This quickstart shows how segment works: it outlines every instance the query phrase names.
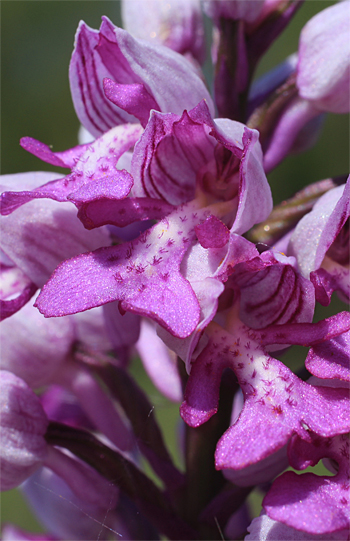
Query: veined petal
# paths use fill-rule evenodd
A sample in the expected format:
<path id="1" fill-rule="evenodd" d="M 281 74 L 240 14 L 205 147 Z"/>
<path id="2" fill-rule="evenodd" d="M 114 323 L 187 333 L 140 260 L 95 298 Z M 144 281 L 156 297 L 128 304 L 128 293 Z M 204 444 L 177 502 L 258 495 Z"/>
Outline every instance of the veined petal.
<path id="1" fill-rule="evenodd" d="M 207 106 L 203 101 L 191 111 L 184 111 L 181 117 L 173 114 L 162 114 L 154 111 L 143 135 L 137 144 L 133 155 L 131 171 L 135 182 L 135 195 L 139 195 L 162 199 L 172 204 L 180 204 L 194 198 L 196 187 L 196 180 L 197 172 L 213 155 L 215 140 L 208 135 L 208 125 L 214 125 Z"/>
<path id="2" fill-rule="evenodd" d="M 179 54 L 163 46 L 150 44 L 134 38 L 126 31 L 114 26 L 107 17 L 103 17 L 99 32 L 93 30 L 81 22 L 76 35 L 76 44 L 70 66 L 70 81 L 73 100 L 77 114 L 81 122 L 93 135 L 97 136 L 118 124 L 133 121 L 133 117 L 109 101 L 103 93 L 102 82 L 105 77 L 123 85 L 134 84 L 142 85 L 158 106 L 160 111 L 180 114 L 186 108 L 192 108 L 202 99 L 206 99 L 213 113 L 214 108 L 211 98 L 202 80 L 198 77 L 190 63 Z"/>
<path id="3" fill-rule="evenodd" d="M 214 113 L 214 104 L 205 85 L 195 72 L 192 65 L 181 55 L 166 47 L 151 44 L 134 38 L 126 31 L 113 25 L 107 17 L 103 17 L 100 32 L 103 37 L 97 48 L 98 52 L 111 73 L 111 78 L 119 83 L 143 83 L 150 94 L 158 104 L 161 112 L 171 112 L 180 115 L 184 109 L 191 109 L 201 100 L 205 99 L 212 114 Z M 116 44 L 119 50 L 117 54 L 123 65 L 123 69 L 127 69 L 133 80 L 120 80 L 120 66 L 111 58 L 110 51 L 117 52 Z"/>
<path id="4" fill-rule="evenodd" d="M 81 124 L 93 135 L 97 137 L 115 126 L 129 122 L 136 122 L 136 118 L 117 107 L 105 97 L 102 86 L 102 82 L 105 77 L 112 77 L 96 49 L 100 40 L 100 32 L 92 29 L 81 20 L 76 33 L 74 48 L 69 68 L 69 76 L 70 86 L 74 107 Z M 125 80 L 121 82 L 134 82 L 136 81 Z"/>
<path id="5" fill-rule="evenodd" d="M 131 172 L 135 182 L 133 190 L 136 195 L 162 199 L 172 204 L 177 204 L 191 200 L 199 189 L 209 201 L 227 201 L 237 197 L 238 208 L 235 214 L 232 209 L 229 226 L 232 232 L 241 234 L 258 222 L 266 218 L 272 210 L 272 201 L 271 192 L 263 168 L 263 159 L 257 131 L 248 129 L 241 123 L 225 119 L 213 120 L 206 103 L 203 101 L 189 111 L 184 111 L 181 117 L 171 114 L 153 113 L 144 133 L 137 144 L 133 155 Z"/>
<path id="6" fill-rule="evenodd" d="M 240 167 L 239 204 L 236 217 L 231 231 L 238 234 L 242 234 L 256 224 L 264 220 L 272 212 L 272 198 L 270 189 L 264 172 L 261 147 L 259 141 L 259 135 L 257 131 L 245 128 L 242 140 L 244 147 Z"/>
<path id="7" fill-rule="evenodd" d="M 240 317 L 243 322 L 254 329 L 265 327 L 278 323 L 279 324 L 307 322 L 312 321 L 315 306 L 314 289 L 310 281 L 301 276 L 295 268 L 295 259 L 286 257 L 281 254 L 271 251 L 265 251 L 258 257 L 234 266 L 231 279 L 234 286 L 239 287 L 241 296 L 240 311 Z"/>

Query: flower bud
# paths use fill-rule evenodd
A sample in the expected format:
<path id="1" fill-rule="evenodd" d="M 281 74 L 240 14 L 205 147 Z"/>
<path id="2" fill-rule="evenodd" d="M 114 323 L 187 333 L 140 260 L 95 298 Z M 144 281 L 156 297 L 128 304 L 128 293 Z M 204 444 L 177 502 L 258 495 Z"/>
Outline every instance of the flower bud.
<path id="1" fill-rule="evenodd" d="M 350 19 L 350 4 L 347 0 L 333 5 L 317 14 L 306 24 L 301 33 L 299 47 L 299 59 L 297 73 L 297 86 L 301 97 L 312 102 L 315 107 L 323 111 L 338 113 L 345 113 L 349 111 L 350 77 L 350 54 L 349 41 Z"/>

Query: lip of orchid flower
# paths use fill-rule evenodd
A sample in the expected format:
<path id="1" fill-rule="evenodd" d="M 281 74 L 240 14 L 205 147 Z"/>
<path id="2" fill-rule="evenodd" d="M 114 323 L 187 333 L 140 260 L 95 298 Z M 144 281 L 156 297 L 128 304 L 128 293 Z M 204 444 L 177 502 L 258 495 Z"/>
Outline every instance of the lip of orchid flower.
<path id="1" fill-rule="evenodd" d="M 293 472 L 286 472 L 275 480 L 269 492 L 264 498 L 263 505 L 268 515 L 272 518 L 294 528 L 314 534 L 322 534 L 335 532 L 348 529 L 350 524 L 349 502 L 349 476 L 348 472 L 349 458 L 349 434 L 341 434 L 332 438 L 324 439 L 312 434 L 309 442 L 302 440 L 296 436 L 292 438 L 288 449 L 290 464 L 297 469 L 304 469 L 309 466 L 315 466 L 320 459 L 326 457 L 335 461 L 339 465 L 338 473 L 333 477 L 319 476 L 309 473 L 298 475 Z"/>
<path id="2" fill-rule="evenodd" d="M 199 211 L 197 205 L 192 203 L 178 208 L 169 217 L 164 219 L 147 231 L 134 241 L 106 249 L 101 249 L 74 260 L 70 260 L 57 269 L 51 279 L 43 289 L 37 303 L 40 310 L 48 317 L 81 311 L 119 299 L 123 310 L 130 310 L 157 320 L 176 335 L 184 337 L 191 333 L 198 320 L 199 314 L 198 302 L 187 280 L 182 277 L 179 271 L 180 263 L 194 235 L 194 226 L 210 212 L 206 209 Z M 58 298 L 56 294 L 57 289 L 61 291 Z M 189 318 L 184 318 L 184 313 L 188 314 Z"/>
<path id="3" fill-rule="evenodd" d="M 151 0 L 146 3 L 142 0 L 125 0 L 121 3 L 123 27 L 131 34 L 137 38 L 164 45 L 183 55 L 190 55 L 202 64 L 205 59 L 205 55 L 204 24 L 201 12 L 200 0 L 177 0 L 170 3 L 164 0 Z"/>
<path id="4" fill-rule="evenodd" d="M 85 23 L 81 22 L 77 31 L 69 72 L 72 97 L 78 118 L 93 136 L 98 136 L 114 126 L 128 122 L 135 122 L 136 118 L 110 102 L 103 93 L 102 82 L 105 77 L 120 85 L 121 94 L 130 93 L 135 97 L 134 89 L 127 86 L 137 84 L 143 95 L 149 95 L 148 104 L 138 101 L 143 120 L 146 119 L 150 104 L 157 104 L 157 109 L 164 112 L 170 111 L 179 114 L 186 108 L 192 108 L 202 99 L 206 99 L 213 114 L 214 110 L 213 102 L 204 84 L 188 61 L 181 55 L 166 47 L 151 44 L 134 38 L 126 31 L 114 26 L 107 17 L 103 17 L 100 31 L 91 30 Z"/>
<path id="5" fill-rule="evenodd" d="M 245 398 L 245 403 L 239 419 L 221 438 L 217 446 L 215 457 L 217 468 L 241 469 L 268 456 L 286 444 L 293 433 L 297 433 L 301 438 L 308 439 L 308 430 L 312 430 L 324 437 L 332 436 L 348 431 L 350 422 L 348 412 L 349 403 L 347 389 L 322 387 L 315 387 L 301 381 L 281 362 L 269 357 L 261 344 L 260 339 L 269 328 L 259 331 L 251 331 L 241 323 L 232 312 L 229 333 L 213 322 L 205 329 L 209 339 L 208 344 L 193 364 L 180 413 L 187 424 L 196 427 L 207 421 L 217 411 L 221 376 L 224 368 L 230 368 L 234 370 Z M 282 340 L 291 343 L 311 344 L 318 340 L 322 340 L 325 325 L 333 335 L 340 332 L 336 317 L 328 321 L 314 324 L 276 325 L 275 329 L 279 328 L 282 336 L 275 336 L 274 343 Z M 349 329 L 349 318 L 345 319 L 345 330 Z M 307 327 L 298 339 L 299 331 L 305 326 Z M 249 445 L 252 439 L 256 442 L 254 446 Z M 268 342 L 272 340 L 270 335 Z"/>

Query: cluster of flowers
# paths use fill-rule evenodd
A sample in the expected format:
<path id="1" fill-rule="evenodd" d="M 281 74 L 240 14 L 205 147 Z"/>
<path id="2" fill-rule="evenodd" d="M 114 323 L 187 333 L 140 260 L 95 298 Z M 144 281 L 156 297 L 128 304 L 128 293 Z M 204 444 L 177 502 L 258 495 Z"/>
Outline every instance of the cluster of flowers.
<path id="1" fill-rule="evenodd" d="M 346 177 L 319 181 L 274 210 L 266 174 L 292 151 L 302 151 L 315 141 L 323 114 L 349 112 L 349 1 L 340 2 L 317 14 L 302 30 L 298 53 L 253 85 L 251 81 L 260 58 L 293 17 L 302 2 L 294 0 L 208 0 L 201 5 L 199 0 L 125 0 L 122 4 L 125 31 L 104 16 L 99 31 L 79 23 L 69 73 L 73 102 L 82 127 L 79 146 L 55 153 L 46 144 L 25 136 L 21 141 L 22 147 L 47 163 L 69 169 L 68 174 L 33 172 L 1 176 L 1 341 L 1 490 L 20 485 L 50 533 L 44 536 L 25 533 L 7 524 L 2 539 L 173 539 L 212 539 L 283 540 L 349 540 L 350 511 L 349 454 L 350 408 L 350 314 L 346 311 L 312 324 L 316 301 L 327 307 L 335 290 L 345 303 L 349 298 L 349 241 L 350 181 Z M 136 349 L 154 385 L 170 400 L 182 402 L 184 473 L 174 465 L 148 399 L 128 372 L 129 361 Z M 205 58 L 203 10 L 213 21 L 214 100 L 208 92 L 201 69 Z M 308 347 L 305 366 L 296 374 L 275 356 L 293 344 Z M 245 501 L 256 484 L 266 491 L 261 516 L 250 522 Z M 288 466 L 300 471 L 323 460 L 333 475 L 283 473 Z M 144 472 L 144 458 L 153 470 L 153 478 Z"/>

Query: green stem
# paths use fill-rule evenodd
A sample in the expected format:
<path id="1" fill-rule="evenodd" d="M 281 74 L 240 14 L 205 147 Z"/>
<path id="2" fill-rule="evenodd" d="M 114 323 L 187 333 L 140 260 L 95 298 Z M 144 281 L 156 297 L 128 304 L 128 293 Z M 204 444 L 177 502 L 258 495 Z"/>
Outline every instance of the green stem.
<path id="1" fill-rule="evenodd" d="M 225 371 L 221 383 L 219 408 L 217 414 L 204 424 L 197 428 L 186 427 L 186 488 L 185 503 L 183 511 L 185 520 L 200 530 L 201 539 L 213 539 L 214 532 L 212 528 L 200 522 L 199 516 L 208 503 L 220 492 L 226 482 L 222 474 L 215 469 L 214 455 L 218 439 L 229 426 L 230 422 L 234 392 L 239 388 L 232 371 Z"/>

